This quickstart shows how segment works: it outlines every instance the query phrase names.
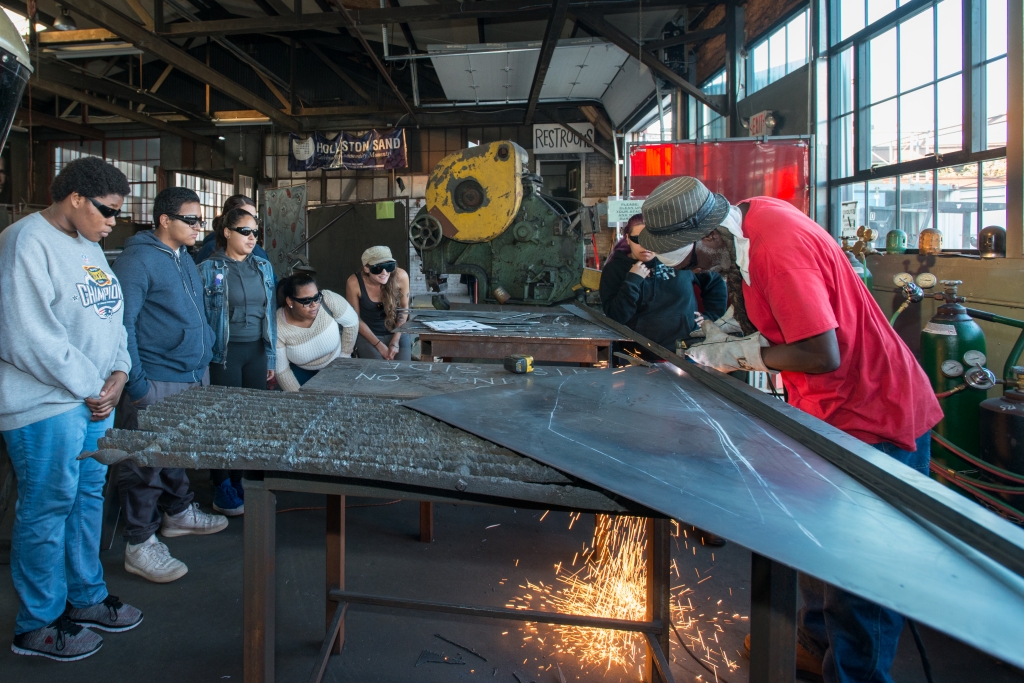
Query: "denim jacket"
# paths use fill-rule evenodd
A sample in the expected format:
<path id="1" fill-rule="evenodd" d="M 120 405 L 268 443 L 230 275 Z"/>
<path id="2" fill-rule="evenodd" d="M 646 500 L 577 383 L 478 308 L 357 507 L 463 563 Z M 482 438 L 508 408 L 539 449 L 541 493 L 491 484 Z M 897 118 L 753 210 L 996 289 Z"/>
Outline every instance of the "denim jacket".
<path id="1" fill-rule="evenodd" d="M 216 252 L 197 266 L 202 278 L 204 291 L 204 306 L 206 318 L 215 335 L 212 363 L 226 364 L 226 356 L 229 337 L 228 274 L 224 252 Z M 268 368 L 274 368 L 276 364 L 276 298 L 275 294 L 276 282 L 271 264 L 266 260 L 252 254 L 248 257 L 254 259 L 262 277 L 267 300 L 267 307 L 264 323 L 263 338 L 267 354 Z"/>

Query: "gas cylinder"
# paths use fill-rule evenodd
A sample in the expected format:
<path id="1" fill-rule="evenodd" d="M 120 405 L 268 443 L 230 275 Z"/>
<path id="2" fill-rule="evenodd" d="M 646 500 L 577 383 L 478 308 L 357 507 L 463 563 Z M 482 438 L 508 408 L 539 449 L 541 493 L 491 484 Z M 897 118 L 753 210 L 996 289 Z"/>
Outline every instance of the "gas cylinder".
<path id="1" fill-rule="evenodd" d="M 980 447 L 979 456 L 984 460 L 1001 468 L 1024 476 L 1024 367 L 1013 367 L 1018 383 L 1017 388 L 1008 390 L 1002 397 L 985 400 L 980 405 Z M 1002 492 L 996 493 L 1013 506 L 1020 507 L 1024 502 L 1024 496 Z"/>
<path id="2" fill-rule="evenodd" d="M 849 245 L 847 237 L 842 237 L 842 248 L 848 259 L 854 271 L 870 290 L 873 283 L 872 276 L 865 263 L 854 253 L 853 248 Z"/>
<path id="3" fill-rule="evenodd" d="M 978 453 L 979 443 L 978 411 L 980 403 L 987 398 L 986 391 L 972 388 L 965 381 L 972 370 L 985 365 L 986 341 L 980 326 L 970 317 L 962 303 L 965 299 L 957 294 L 957 287 L 963 282 L 954 280 L 942 280 L 946 291 L 933 297 L 944 301 L 921 333 L 921 363 L 937 394 L 956 390 L 956 392 L 939 399 L 945 418 L 934 428 L 939 434 L 970 453 Z M 932 457 L 955 470 L 970 469 L 968 464 L 937 444 L 932 445 Z"/>

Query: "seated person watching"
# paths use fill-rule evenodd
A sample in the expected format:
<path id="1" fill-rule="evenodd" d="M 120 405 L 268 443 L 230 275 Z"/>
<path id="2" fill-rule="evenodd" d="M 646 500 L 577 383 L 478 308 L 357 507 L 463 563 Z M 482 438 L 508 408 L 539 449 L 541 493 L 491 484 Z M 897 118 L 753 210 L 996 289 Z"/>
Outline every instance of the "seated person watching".
<path id="1" fill-rule="evenodd" d="M 677 341 L 686 339 L 699 327 L 700 317 L 694 285 L 699 286 L 706 315 L 713 321 L 725 314 L 728 294 L 725 281 L 716 272 L 695 276 L 688 271 L 675 269 L 678 263 L 669 258 L 664 262 L 653 252 L 642 247 L 635 239 L 645 228 L 642 216 L 638 213 L 629 220 L 624 238 L 616 246 L 604 267 L 599 290 L 603 309 L 606 315 L 669 350 L 675 350 Z"/>
<path id="2" fill-rule="evenodd" d="M 359 329 L 359 316 L 342 295 L 326 290 L 319 290 L 315 278 L 307 273 L 297 273 L 282 280 L 278 286 L 276 375 L 279 386 L 286 391 L 296 391 L 337 357 L 350 358 L 355 344 Z"/>

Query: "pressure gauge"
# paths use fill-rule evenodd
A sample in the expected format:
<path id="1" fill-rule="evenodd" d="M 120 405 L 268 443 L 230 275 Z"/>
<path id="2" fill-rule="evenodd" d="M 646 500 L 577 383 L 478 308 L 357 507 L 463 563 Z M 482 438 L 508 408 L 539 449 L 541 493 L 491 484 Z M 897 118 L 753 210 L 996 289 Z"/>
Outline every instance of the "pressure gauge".
<path id="1" fill-rule="evenodd" d="M 934 287 L 937 283 L 937 279 L 935 275 L 931 273 L 924 272 L 919 274 L 916 279 L 916 283 L 923 289 L 929 289 Z"/>
<path id="2" fill-rule="evenodd" d="M 943 375 L 949 378 L 953 378 L 961 376 L 964 372 L 964 366 L 956 360 L 951 359 L 944 361 L 941 365 L 941 370 Z"/>
<path id="3" fill-rule="evenodd" d="M 894 284 L 898 287 L 902 287 L 913 282 L 913 278 L 910 274 L 905 272 L 902 272 L 895 275 L 893 279 Z"/>
<path id="4" fill-rule="evenodd" d="M 974 366 L 984 366 L 987 360 L 986 356 L 983 352 L 976 350 L 969 350 L 964 355 L 964 361 L 967 365 Z"/>

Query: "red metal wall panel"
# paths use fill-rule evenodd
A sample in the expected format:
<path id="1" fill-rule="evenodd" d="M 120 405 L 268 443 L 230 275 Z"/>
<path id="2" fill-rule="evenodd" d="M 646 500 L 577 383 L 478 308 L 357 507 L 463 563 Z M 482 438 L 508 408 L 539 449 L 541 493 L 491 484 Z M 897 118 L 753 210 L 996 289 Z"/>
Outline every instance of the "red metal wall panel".
<path id="1" fill-rule="evenodd" d="M 765 140 L 755 139 L 738 139 L 729 141 L 646 144 L 629 149 L 630 170 L 629 187 L 632 198 L 646 197 L 661 183 L 673 177 L 688 175 L 698 178 L 712 191 L 722 194 L 732 203 L 754 196 L 770 196 L 788 201 L 808 215 L 810 210 L 809 178 L 810 174 L 809 144 L 806 139 Z"/>

